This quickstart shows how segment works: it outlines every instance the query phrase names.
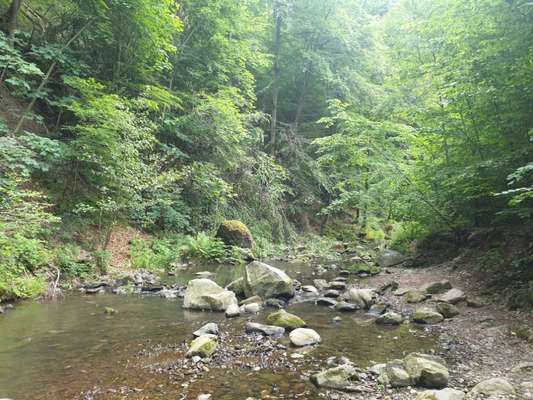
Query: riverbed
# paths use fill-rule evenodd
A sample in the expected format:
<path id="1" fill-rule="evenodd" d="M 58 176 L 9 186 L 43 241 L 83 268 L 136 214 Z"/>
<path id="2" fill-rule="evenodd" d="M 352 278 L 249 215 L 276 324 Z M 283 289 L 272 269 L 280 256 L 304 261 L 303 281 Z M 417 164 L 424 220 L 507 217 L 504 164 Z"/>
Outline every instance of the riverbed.
<path id="1" fill-rule="evenodd" d="M 308 301 L 290 304 L 288 310 L 302 318 L 322 336 L 322 344 L 303 350 L 291 347 L 286 335 L 276 341 L 276 355 L 283 364 L 276 358 L 261 364 L 252 357 L 250 362 L 228 358 L 228 363 L 206 364 L 201 372 L 177 373 L 175 367 L 183 358 L 183 350 L 192 339 L 192 332 L 207 322 L 217 322 L 230 347 L 253 351 L 253 340 L 264 340 L 259 337 L 248 339 L 244 334 L 244 324 L 248 321 L 262 322 L 272 309 L 263 309 L 259 314 L 226 319 L 223 313 L 201 312 L 182 309 L 182 299 L 168 299 L 155 295 L 119 295 L 108 293 L 92 295 L 69 293 L 62 299 L 49 302 L 26 302 L 18 304 L 15 309 L 0 317 L 0 396 L 16 400 L 69 399 L 196 399 L 200 393 L 210 393 L 214 399 L 243 399 L 267 394 L 279 398 L 294 398 L 319 399 L 319 391 L 308 379 L 309 371 L 324 368 L 329 357 L 346 357 L 362 368 L 416 351 L 437 351 L 437 341 L 431 334 L 414 325 L 404 325 L 394 328 L 376 326 L 374 318 L 361 311 L 353 313 L 341 313 Z M 184 284 L 201 271 L 213 271 L 213 279 L 222 285 L 229 283 L 239 273 L 235 266 L 196 266 L 180 272 L 175 276 L 164 278 L 166 282 Z M 305 264 L 276 263 L 276 265 L 304 284 L 311 284 L 315 276 L 311 267 Z M 109 315 L 104 312 L 105 307 L 112 307 L 118 313 Z M 334 269 L 325 274 L 327 278 L 336 277 Z"/>

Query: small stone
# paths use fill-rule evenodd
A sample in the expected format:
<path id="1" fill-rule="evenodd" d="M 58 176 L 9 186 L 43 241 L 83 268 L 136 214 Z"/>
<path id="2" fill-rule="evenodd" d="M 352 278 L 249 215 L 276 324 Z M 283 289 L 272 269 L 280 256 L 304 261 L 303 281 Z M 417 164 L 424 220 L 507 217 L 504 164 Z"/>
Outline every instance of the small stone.
<path id="1" fill-rule="evenodd" d="M 345 290 L 346 288 L 346 284 L 345 282 L 337 281 L 333 281 L 328 284 L 328 288 L 330 289 L 339 291 L 340 290 Z"/>
<path id="2" fill-rule="evenodd" d="M 337 290 L 329 289 L 331 290 L 327 290 L 324 294 L 324 297 L 333 298 L 335 299 L 339 297 L 340 296 L 340 292 Z"/>
<path id="3" fill-rule="evenodd" d="M 342 312 L 353 312 L 358 310 L 359 308 L 357 305 L 343 301 L 340 302 L 339 302 L 335 305 L 335 309 Z"/>
<path id="4" fill-rule="evenodd" d="M 217 345 L 216 336 L 212 335 L 202 335 L 191 342 L 190 348 L 186 354 L 187 357 L 199 356 L 203 358 L 209 357 L 217 350 Z"/>
<path id="5" fill-rule="evenodd" d="M 458 308 L 452 304 L 448 303 L 440 302 L 441 303 L 437 303 L 436 308 L 437 311 L 445 317 L 443 318 L 452 318 L 460 314 L 460 312 Z"/>
<path id="6" fill-rule="evenodd" d="M 441 390 L 431 390 L 425 391 L 419 394 L 416 398 L 416 400 L 463 400 L 465 397 L 465 393 L 459 390 L 454 389 L 450 388 L 446 388 Z"/>
<path id="7" fill-rule="evenodd" d="M 111 307 L 105 307 L 104 312 L 105 314 L 109 315 L 113 315 L 115 314 L 119 312 L 115 309 Z"/>
<path id="8" fill-rule="evenodd" d="M 393 311 L 389 311 L 384 314 L 380 316 L 376 319 L 376 323 L 378 324 L 385 325 L 398 325 L 402 323 L 403 319 L 402 315 Z"/>
<path id="9" fill-rule="evenodd" d="M 314 281 L 313 279 L 313 284 L 318 290 L 323 291 L 321 290 L 326 290 L 328 286 L 328 282 L 324 279 L 315 279 Z"/>
<path id="10" fill-rule="evenodd" d="M 463 291 L 459 290 L 460 289 L 453 288 L 440 296 L 436 299 L 439 301 L 448 303 L 452 304 L 456 304 L 466 299 L 466 296 Z"/>
<path id="11" fill-rule="evenodd" d="M 319 296 L 319 292 L 317 288 L 311 285 L 306 285 L 302 286 L 302 291 L 306 293 L 308 293 Z"/>
<path id="12" fill-rule="evenodd" d="M 299 347 L 312 345 L 317 344 L 321 342 L 321 338 L 319 334 L 315 331 L 311 329 L 305 328 L 299 328 L 292 331 L 289 335 L 290 341 L 291 339 L 292 344 Z"/>
<path id="13" fill-rule="evenodd" d="M 437 312 L 427 308 L 423 308 L 415 311 L 412 319 L 416 322 L 426 324 L 435 324 L 443 321 L 444 319 L 443 315 Z"/>
<path id="14" fill-rule="evenodd" d="M 419 303 L 425 301 L 427 297 L 427 293 L 425 291 L 421 290 L 411 289 L 406 293 L 405 298 L 408 304 L 409 303 Z"/>
<path id="15" fill-rule="evenodd" d="M 240 306 L 254 303 L 259 303 L 260 305 L 263 301 L 261 297 L 257 296 L 251 296 L 239 302 L 239 304 Z"/>
<path id="16" fill-rule="evenodd" d="M 240 309 L 241 313 L 255 314 L 259 312 L 261 309 L 261 305 L 258 303 L 251 303 L 241 306 Z"/>
<path id="17" fill-rule="evenodd" d="M 449 378 L 449 373 L 447 368 L 443 359 L 439 357 L 420 353 L 412 353 L 404 358 L 405 369 L 413 381 L 418 385 L 429 388 L 435 388 L 439 389 L 447 386 Z"/>
<path id="18" fill-rule="evenodd" d="M 396 296 L 400 296 L 399 297 L 403 296 L 408 293 L 411 289 L 407 288 L 398 288 L 392 293 Z"/>
<path id="19" fill-rule="evenodd" d="M 218 324 L 214 323 L 207 323 L 197 330 L 193 332 L 194 337 L 199 337 L 203 335 L 213 335 L 218 336 L 219 332 Z"/>
<path id="20" fill-rule="evenodd" d="M 486 305 L 484 301 L 479 298 L 470 296 L 468 296 L 466 300 L 468 306 L 474 308 L 480 308 L 485 306 Z"/>
<path id="21" fill-rule="evenodd" d="M 231 318 L 236 317 L 240 315 L 240 309 L 238 305 L 236 304 L 230 304 L 226 310 L 225 309 L 225 313 L 226 317 Z"/>
<path id="22" fill-rule="evenodd" d="M 506 379 L 502 378 L 492 378 L 481 382 L 476 385 L 468 394 L 468 396 L 476 398 L 480 395 L 488 396 L 504 396 L 511 395 L 515 394 L 515 390 L 513 386 Z"/>
<path id="23" fill-rule="evenodd" d="M 317 305 L 327 306 L 330 307 L 334 307 L 337 303 L 337 301 L 331 298 L 323 297 L 320 298 L 316 300 L 316 302 Z"/>
<path id="24" fill-rule="evenodd" d="M 299 317 L 293 314 L 289 313 L 284 310 L 279 310 L 279 311 L 269 314 L 266 319 L 267 323 L 273 325 L 282 327 L 290 330 L 306 326 L 306 322 Z"/>
<path id="25" fill-rule="evenodd" d="M 265 305 L 269 307 L 281 309 L 285 307 L 286 303 L 283 300 L 275 298 L 270 298 L 266 300 Z"/>
<path id="26" fill-rule="evenodd" d="M 202 394 L 197 397 L 197 400 L 210 400 L 212 398 L 211 394 Z"/>
<path id="27" fill-rule="evenodd" d="M 386 312 L 389 306 L 388 305 L 388 304 L 383 303 L 379 303 L 371 306 L 367 314 L 370 315 L 375 316 L 379 316 Z"/>
<path id="28" fill-rule="evenodd" d="M 331 389 L 344 390 L 351 386 L 352 380 L 357 379 L 357 371 L 352 365 L 348 364 L 345 364 L 326 370 L 311 376 L 311 381 L 317 386 Z"/>
<path id="29" fill-rule="evenodd" d="M 281 336 L 285 333 L 285 329 L 282 327 L 267 325 L 251 322 L 247 322 L 245 326 L 245 331 L 248 333 L 259 333 L 263 334 L 267 336 Z"/>

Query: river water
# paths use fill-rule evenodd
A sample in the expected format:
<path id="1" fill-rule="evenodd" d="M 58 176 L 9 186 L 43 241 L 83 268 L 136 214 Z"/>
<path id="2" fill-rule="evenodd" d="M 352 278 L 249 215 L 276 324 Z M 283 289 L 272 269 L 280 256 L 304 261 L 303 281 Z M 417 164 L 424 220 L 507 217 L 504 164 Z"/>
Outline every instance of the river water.
<path id="1" fill-rule="evenodd" d="M 95 295 L 68 294 L 64 299 L 51 302 L 26 302 L 17 305 L 15 309 L 0 317 L 0 398 L 6 397 L 14 400 L 69 399 L 195 399 L 199 393 L 211 393 L 214 399 L 241 399 L 274 389 L 281 398 L 297 398 L 298 393 L 306 393 L 305 398 L 318 398 L 318 390 L 298 371 L 274 372 L 267 369 L 253 370 L 249 368 L 211 368 L 192 382 L 185 384 L 174 377 L 156 373 L 148 367 L 153 360 L 153 355 L 142 351 L 148 347 L 172 348 L 190 341 L 192 332 L 208 321 L 219 322 L 222 331 L 230 335 L 242 334 L 246 320 L 263 322 L 270 308 L 257 315 L 226 320 L 223 313 L 196 312 L 182 309 L 182 299 L 166 299 L 154 296 L 99 294 Z M 400 357 L 409 352 L 438 349 L 435 339 L 413 325 L 403 325 L 397 328 L 378 327 L 364 312 L 340 313 L 308 302 L 291 305 L 287 310 L 300 316 L 322 336 L 322 343 L 311 351 L 314 359 L 325 360 L 330 356 L 346 356 L 362 367 Z M 238 272 L 234 266 L 196 267 L 166 279 L 181 283 L 193 278 L 198 271 L 210 270 L 215 273 L 214 279 L 221 284 L 227 284 Z M 313 277 L 308 266 L 299 264 L 277 264 L 305 284 L 311 284 Z M 168 350 L 163 356 L 170 360 L 184 355 Z M 112 307 L 119 312 L 113 315 L 104 315 L 104 307 Z M 299 351 L 290 347 L 286 337 L 279 340 L 286 345 L 288 353 Z M 341 316 L 343 321 L 333 322 L 334 316 Z"/>

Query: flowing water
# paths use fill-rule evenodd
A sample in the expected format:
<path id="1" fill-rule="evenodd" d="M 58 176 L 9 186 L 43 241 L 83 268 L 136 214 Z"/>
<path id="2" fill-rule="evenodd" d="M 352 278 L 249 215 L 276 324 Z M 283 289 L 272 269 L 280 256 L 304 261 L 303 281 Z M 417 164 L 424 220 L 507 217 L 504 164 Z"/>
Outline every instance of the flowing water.
<path id="1" fill-rule="evenodd" d="M 226 320 L 223 313 L 194 312 L 182 309 L 182 299 L 166 299 L 154 296 L 100 294 L 96 295 L 69 294 L 62 300 L 42 303 L 28 302 L 17 305 L 15 309 L 0 317 L 0 398 L 7 397 L 15 400 L 68 399 L 121 399 L 126 398 L 143 399 L 196 399 L 197 393 L 212 393 L 214 399 L 244 399 L 249 396 L 257 396 L 263 390 L 272 391 L 285 398 L 297 398 L 298 393 L 307 393 L 305 398 L 317 398 L 317 391 L 299 371 L 291 370 L 274 372 L 267 369 L 256 370 L 245 367 L 211 368 L 202 376 L 191 379 L 185 384 L 174 376 L 154 372 L 148 367 L 153 361 L 153 355 L 142 351 L 150 346 L 170 349 L 157 357 L 170 359 L 184 356 L 171 349 L 191 340 L 193 331 L 208 321 L 219 322 L 222 331 L 229 335 L 242 333 L 245 320 L 263 321 L 268 309 L 255 316 Z M 362 367 L 395 358 L 412 351 L 437 349 L 435 339 L 413 326 L 407 324 L 397 328 L 385 328 L 377 326 L 362 312 L 343 314 L 308 302 L 290 305 L 289 311 L 300 316 L 322 336 L 322 344 L 311 350 L 313 359 L 325 361 L 329 356 L 346 356 Z M 282 264 L 289 274 L 306 284 L 312 281 L 308 266 Z M 230 282 L 236 274 L 234 267 L 226 266 L 210 269 L 217 274 L 213 278 L 221 284 Z M 195 272 L 208 269 L 204 267 L 188 270 L 168 279 L 183 283 L 194 277 Z M 104 315 L 104 307 L 112 307 L 119 312 L 113 315 Z M 286 337 L 279 340 L 287 345 L 287 353 L 299 351 L 290 347 Z M 339 314 L 343 321 L 333 323 L 333 318 Z"/>

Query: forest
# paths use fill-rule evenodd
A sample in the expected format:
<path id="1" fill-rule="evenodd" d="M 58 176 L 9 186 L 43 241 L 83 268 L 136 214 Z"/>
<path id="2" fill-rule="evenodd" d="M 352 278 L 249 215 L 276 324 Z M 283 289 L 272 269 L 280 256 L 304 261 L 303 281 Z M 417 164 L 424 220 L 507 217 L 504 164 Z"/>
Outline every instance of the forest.
<path id="1" fill-rule="evenodd" d="M 453 400 L 485 398 L 533 399 L 533 144 L 533 1 L 525 0 L 0 0 L 0 396 L 18 400 L 65 399 L 344 399 Z"/>

